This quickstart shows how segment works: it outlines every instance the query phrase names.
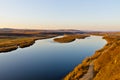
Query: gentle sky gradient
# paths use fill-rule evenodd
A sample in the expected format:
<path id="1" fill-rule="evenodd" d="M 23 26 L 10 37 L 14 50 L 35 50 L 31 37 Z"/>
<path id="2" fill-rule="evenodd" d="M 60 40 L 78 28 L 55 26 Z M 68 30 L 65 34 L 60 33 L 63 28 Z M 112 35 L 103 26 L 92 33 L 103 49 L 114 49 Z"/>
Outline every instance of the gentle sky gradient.
<path id="1" fill-rule="evenodd" d="M 0 0 L 0 28 L 12 28 L 37 29 L 72 29 L 89 30 L 120 30 L 120 0 Z"/>

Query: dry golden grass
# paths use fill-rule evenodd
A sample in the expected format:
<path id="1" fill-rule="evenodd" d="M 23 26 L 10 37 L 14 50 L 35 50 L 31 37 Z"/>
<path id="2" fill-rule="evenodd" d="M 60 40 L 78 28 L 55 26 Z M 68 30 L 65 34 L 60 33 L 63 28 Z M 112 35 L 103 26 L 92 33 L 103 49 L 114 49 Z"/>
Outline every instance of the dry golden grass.
<path id="1" fill-rule="evenodd" d="M 55 38 L 54 40 L 55 42 L 64 43 L 68 43 L 74 41 L 76 39 L 82 39 L 89 36 L 90 35 L 82 34 L 75 34 L 73 35 L 66 35 L 63 37 L 59 38 Z"/>
<path id="2" fill-rule="evenodd" d="M 76 39 L 73 37 L 68 36 L 60 38 L 55 38 L 54 41 L 57 42 L 62 43 L 66 43 L 74 41 Z"/>
<path id="3" fill-rule="evenodd" d="M 4 37 L 0 38 L 0 52 L 6 52 L 14 50 L 18 48 L 18 46 L 21 48 L 27 47 L 35 43 L 35 40 L 42 39 L 44 39 L 54 37 L 58 35 L 43 35 L 45 36 L 33 37 L 35 36 L 31 37 L 20 37 L 16 36 L 12 37 L 14 36 L 10 37 L 6 36 L 7 37 L 2 38 Z"/>
<path id="4" fill-rule="evenodd" d="M 87 73 L 88 68 L 91 62 L 94 61 L 94 79 L 92 80 L 120 80 L 120 33 L 111 33 L 107 34 L 101 34 L 104 35 L 104 39 L 106 39 L 108 43 L 101 49 L 97 51 L 96 52 L 94 55 L 89 58 L 86 59 L 80 64 L 71 72 L 63 79 L 66 80 L 79 80 L 82 76 L 83 78 L 83 75 Z"/>
<path id="5" fill-rule="evenodd" d="M 113 34 L 111 35 L 105 36 L 105 37 L 108 42 L 109 43 L 105 46 L 108 47 L 103 51 L 102 51 L 100 56 L 94 61 L 94 69 L 96 73 L 94 79 L 95 80 L 120 80 L 120 76 L 119 78 L 120 74 L 119 75 L 120 71 L 120 68 L 119 70 L 120 66 L 120 35 L 116 34 L 118 35 Z"/>
<path id="6" fill-rule="evenodd" d="M 22 38 L 8 39 L 0 39 L 0 52 L 5 52 L 17 49 L 19 45 L 22 49 L 22 47 L 26 47 L 32 45 L 34 42 L 36 38 L 35 37 L 31 38 L 27 37 L 29 38 Z"/>

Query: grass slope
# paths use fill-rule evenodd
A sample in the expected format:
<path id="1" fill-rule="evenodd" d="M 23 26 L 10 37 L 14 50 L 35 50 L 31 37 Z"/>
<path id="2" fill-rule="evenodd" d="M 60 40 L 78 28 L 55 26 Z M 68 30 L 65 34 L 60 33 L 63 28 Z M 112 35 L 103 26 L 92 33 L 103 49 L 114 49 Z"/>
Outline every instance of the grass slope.
<path id="1" fill-rule="evenodd" d="M 75 68 L 75 69 L 68 74 L 64 79 L 65 80 L 81 80 L 81 79 L 87 72 L 91 63 L 93 63 L 94 67 L 94 76 L 92 80 L 120 80 L 120 68 L 119 70 L 120 66 L 120 34 L 116 33 L 111 33 L 107 34 L 102 34 L 104 35 L 104 39 L 106 39 L 108 43 L 101 49 L 95 52 L 96 53 L 92 56 L 83 60 L 83 62 L 76 67 Z M 88 75 L 87 77 L 89 77 Z"/>

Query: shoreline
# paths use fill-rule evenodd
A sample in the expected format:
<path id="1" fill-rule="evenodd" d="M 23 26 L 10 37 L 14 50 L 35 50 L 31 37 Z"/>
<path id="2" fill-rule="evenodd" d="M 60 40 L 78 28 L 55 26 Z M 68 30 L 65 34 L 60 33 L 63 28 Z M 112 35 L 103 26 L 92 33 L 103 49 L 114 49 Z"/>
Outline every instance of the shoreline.
<path id="1" fill-rule="evenodd" d="M 0 48 L 0 53 L 5 53 L 16 50 L 19 48 L 23 48 L 28 47 L 34 44 L 36 40 L 39 40 L 52 38 L 60 35 L 46 35 L 48 36 L 40 37 L 26 37 L 20 38 L 13 40 L 9 40 L 11 41 L 7 40 L 9 41 L 5 43 L 4 42 L 2 43 L 1 41 Z M 72 37 L 73 38 L 68 39 L 67 38 L 71 37 L 71 35 L 68 35 L 68 37 L 65 37 L 67 40 L 67 42 L 65 40 L 65 44 L 66 43 L 74 41 L 76 39 L 81 39 L 89 36 L 87 35 L 83 34 L 85 35 L 72 35 Z M 52 40 L 56 41 L 55 40 L 56 38 Z M 60 37 L 59 39 L 61 39 Z M 72 41 L 70 40 L 72 39 Z M 58 39 L 58 38 L 57 37 L 57 39 Z M 62 43 L 62 42 L 61 41 L 61 43 Z M 64 38 L 64 37 L 63 37 L 63 38 Z"/>
<path id="2" fill-rule="evenodd" d="M 89 57 L 84 59 L 81 64 L 80 64 L 74 68 L 71 72 L 64 77 L 63 80 L 115 80 L 119 80 L 120 78 L 120 73 L 119 75 L 120 69 L 119 71 L 120 61 L 120 36 L 115 34 L 114 35 L 112 34 L 113 35 L 109 34 L 104 34 L 103 36 L 103 40 L 104 38 L 107 42 L 107 43 L 104 47 L 99 50 L 97 50 L 94 54 Z M 89 75 L 87 75 L 90 67 L 91 62 L 92 64 L 93 62 L 93 68 L 94 74 L 87 76 Z M 93 78 L 91 79 L 91 76 L 93 75 Z"/>
<path id="3" fill-rule="evenodd" d="M 98 58 L 100 55 L 99 51 L 100 51 L 106 47 L 106 44 L 107 46 L 109 42 L 105 39 L 107 43 L 100 49 L 95 51 L 95 53 L 89 57 L 88 57 L 84 59 L 83 59 L 82 63 L 78 64 L 75 68 L 64 77 L 63 80 L 92 80 L 95 74 L 93 73 L 94 71 L 94 60 Z M 91 68 L 91 67 L 92 65 L 93 67 L 93 72 L 89 72 L 92 71 Z M 104 35 L 103 38 L 104 40 Z M 89 74 L 92 73 L 94 74 Z M 98 34 L 97 36 L 99 36 Z"/>
<path id="4" fill-rule="evenodd" d="M 118 77 L 120 74 L 116 73 L 119 72 L 120 72 L 119 69 L 120 64 L 117 62 L 120 62 L 120 54 L 117 53 L 120 53 L 120 36 L 116 35 L 104 35 L 106 34 L 102 35 L 103 37 L 103 39 L 105 39 L 107 43 L 100 49 L 95 51 L 95 53 L 89 57 L 85 58 L 82 62 L 82 63 L 77 66 L 72 70 L 74 71 L 72 71 L 63 78 L 63 80 L 88 80 L 92 78 L 92 80 L 114 80 L 120 78 L 120 77 Z M 18 41 L 20 40 L 16 41 L 19 42 L 20 43 L 18 43 L 13 45 L 14 44 L 10 45 L 12 44 L 7 45 L 3 45 L 3 52 L 7 52 L 15 50 L 19 47 L 22 48 L 28 47 L 34 44 L 36 40 L 46 39 L 56 37 L 54 34 L 54 36 L 52 35 L 53 36 L 41 37 L 34 37 L 30 38 L 30 37 L 24 40 L 25 39 L 21 40 L 24 42 L 20 42 Z M 28 40 L 29 38 L 29 41 L 26 42 L 26 40 Z M 0 52 L 1 54 L 2 52 L 2 51 L 1 49 Z M 15 41 L 10 41 L 14 43 Z M 0 46 L 0 50 L 1 48 L 1 44 Z M 111 71 L 114 70 L 114 72 Z M 92 73 L 94 74 L 89 74 Z M 99 36 L 98 34 L 97 36 Z M 117 74 L 117 78 L 116 76 Z"/>
<path id="5" fill-rule="evenodd" d="M 0 53 L 5 53 L 16 50 L 19 48 L 23 48 L 31 46 L 35 43 L 36 40 L 39 40 L 52 38 L 57 36 L 59 35 L 51 35 L 53 36 L 39 37 L 27 37 L 19 39 L 13 40 L 10 41 L 5 43 L 4 45 L 4 43 L 2 44 L 1 42 L 0 47 Z"/>

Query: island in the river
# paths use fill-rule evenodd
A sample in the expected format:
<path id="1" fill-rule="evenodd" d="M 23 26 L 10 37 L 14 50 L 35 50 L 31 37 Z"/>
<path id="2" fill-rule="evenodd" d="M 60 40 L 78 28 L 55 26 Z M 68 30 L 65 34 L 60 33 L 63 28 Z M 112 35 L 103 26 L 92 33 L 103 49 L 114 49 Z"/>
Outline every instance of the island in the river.
<path id="1" fill-rule="evenodd" d="M 55 38 L 54 41 L 62 43 L 66 43 L 74 41 L 76 39 L 82 39 L 89 36 L 90 35 L 99 35 L 103 36 L 103 37 L 107 42 L 107 44 L 101 49 L 95 52 L 95 54 L 83 60 L 82 63 L 77 66 L 69 73 L 62 79 L 67 80 L 120 80 L 120 44 L 120 32 L 89 32 L 77 30 L 33 30 L 15 29 L 0 29 L 0 52 L 6 52 L 10 51 L 15 50 L 20 47 L 21 48 L 27 47 L 35 43 L 36 40 L 41 39 L 45 39 L 54 37 L 62 35 L 66 35 L 64 37 L 60 38 Z M 90 73 L 89 75 L 87 74 Z"/>
<path id="2" fill-rule="evenodd" d="M 83 39 L 87 37 L 89 37 L 89 35 L 87 34 L 73 34 L 71 35 L 64 35 L 63 37 L 57 38 L 54 39 L 55 42 L 64 43 L 68 43 L 76 40 L 77 39 Z"/>

